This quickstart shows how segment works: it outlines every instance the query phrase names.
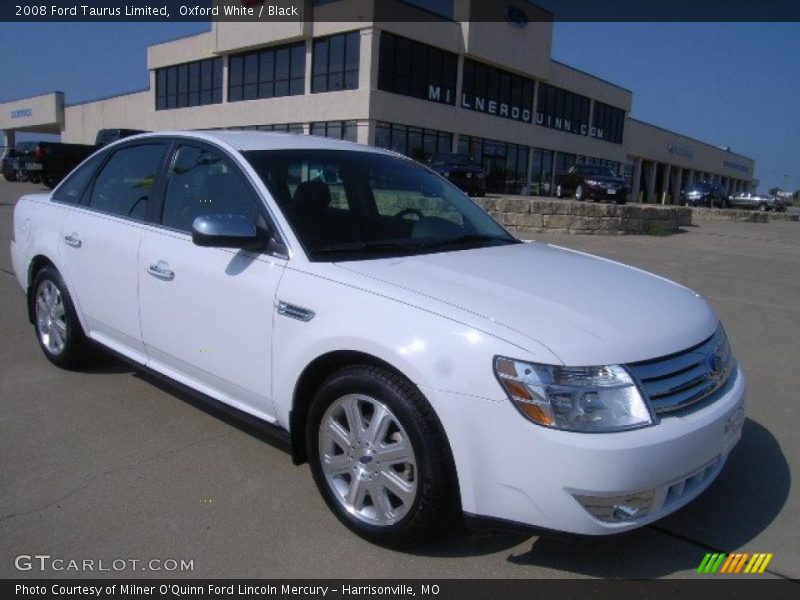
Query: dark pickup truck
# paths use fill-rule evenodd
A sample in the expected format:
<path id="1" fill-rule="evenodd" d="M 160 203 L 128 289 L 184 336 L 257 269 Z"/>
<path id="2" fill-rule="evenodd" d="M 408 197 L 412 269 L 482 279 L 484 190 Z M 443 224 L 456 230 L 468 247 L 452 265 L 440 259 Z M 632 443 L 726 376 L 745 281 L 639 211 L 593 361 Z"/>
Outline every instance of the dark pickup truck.
<path id="1" fill-rule="evenodd" d="M 53 188 L 73 169 L 91 154 L 101 147 L 117 140 L 144 132 L 140 130 L 128 129 L 103 129 L 98 132 L 95 145 L 75 144 L 70 144 L 55 142 L 21 142 L 14 149 L 14 157 L 7 168 L 4 161 L 3 168 L 3 175 L 7 180 L 26 179 L 35 183 L 41 182 L 49 188 Z"/>

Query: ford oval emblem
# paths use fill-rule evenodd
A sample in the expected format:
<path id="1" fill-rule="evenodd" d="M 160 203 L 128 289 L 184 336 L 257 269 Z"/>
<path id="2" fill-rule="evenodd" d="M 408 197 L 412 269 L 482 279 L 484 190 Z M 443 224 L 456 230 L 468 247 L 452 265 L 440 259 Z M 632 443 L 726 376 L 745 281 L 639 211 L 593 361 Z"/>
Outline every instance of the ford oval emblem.
<path id="1" fill-rule="evenodd" d="M 528 16 L 525 11 L 516 6 L 510 5 L 505 8 L 505 15 L 508 22 L 513 26 L 519 28 L 523 28 L 527 26 L 529 22 Z"/>
<path id="2" fill-rule="evenodd" d="M 717 350 L 712 354 L 708 358 L 708 366 L 710 370 L 710 374 L 715 377 L 719 376 L 722 372 L 724 368 L 724 358 L 721 351 Z"/>

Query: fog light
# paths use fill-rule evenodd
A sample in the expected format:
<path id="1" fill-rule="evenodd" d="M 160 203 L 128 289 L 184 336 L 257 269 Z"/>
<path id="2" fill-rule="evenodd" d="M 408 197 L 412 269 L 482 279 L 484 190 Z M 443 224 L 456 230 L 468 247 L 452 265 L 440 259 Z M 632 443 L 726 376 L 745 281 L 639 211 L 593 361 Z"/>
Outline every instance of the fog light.
<path id="1" fill-rule="evenodd" d="M 648 490 L 628 495 L 611 497 L 580 495 L 574 494 L 575 499 L 595 518 L 604 522 L 614 523 L 632 521 L 639 519 L 647 515 L 651 510 L 656 490 Z"/>
<path id="2" fill-rule="evenodd" d="M 611 516 L 618 521 L 627 521 L 634 520 L 638 515 L 639 517 L 640 510 L 636 508 L 624 505 L 619 506 L 615 506 Z"/>

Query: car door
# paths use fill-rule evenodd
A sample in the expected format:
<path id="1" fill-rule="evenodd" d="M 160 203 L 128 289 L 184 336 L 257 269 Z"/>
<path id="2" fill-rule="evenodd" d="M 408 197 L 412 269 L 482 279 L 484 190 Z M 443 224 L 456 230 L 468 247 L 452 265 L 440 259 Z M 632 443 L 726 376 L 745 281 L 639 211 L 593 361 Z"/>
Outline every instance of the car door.
<path id="1" fill-rule="evenodd" d="M 141 331 L 151 367 L 208 395 L 265 419 L 272 421 L 271 378 L 272 336 L 275 297 L 286 259 L 266 252 L 196 246 L 193 242 L 191 232 L 193 220 L 203 214 L 243 214 L 256 220 L 263 229 L 273 229 L 257 191 L 231 158 L 218 148 L 188 141 L 176 147 L 168 165 L 159 226 L 150 227 L 142 237 L 138 272 Z"/>
<path id="2" fill-rule="evenodd" d="M 111 152 L 87 189 L 81 204 L 67 208 L 67 214 L 61 225 L 59 251 L 68 283 L 83 316 L 88 336 L 142 363 L 145 359 L 139 320 L 137 278 L 139 245 L 153 198 L 158 174 L 166 154 L 167 146 L 165 142 L 152 141 L 129 145 Z"/>

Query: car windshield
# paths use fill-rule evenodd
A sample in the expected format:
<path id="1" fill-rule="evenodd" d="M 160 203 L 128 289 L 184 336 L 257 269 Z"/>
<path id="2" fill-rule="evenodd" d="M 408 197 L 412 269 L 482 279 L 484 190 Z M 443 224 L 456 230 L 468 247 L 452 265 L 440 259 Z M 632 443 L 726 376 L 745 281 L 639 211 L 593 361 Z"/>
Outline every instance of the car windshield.
<path id="1" fill-rule="evenodd" d="M 611 168 L 602 166 L 583 166 L 583 172 L 584 176 L 589 177 L 616 177 L 615 172 Z"/>
<path id="2" fill-rule="evenodd" d="M 443 153 L 439 154 L 436 154 L 431 158 L 430 165 L 452 165 L 465 166 L 469 165 L 474 166 L 480 166 L 480 163 L 476 159 L 469 155 L 465 154 Z"/>
<path id="3" fill-rule="evenodd" d="M 451 184 L 410 160 L 372 152 L 336 150 L 291 150 L 287 151 L 249 151 L 242 153 L 262 179 L 285 216 L 309 257 L 316 261 L 359 260 L 397 255 L 407 255 L 519 243 L 470 199 Z"/>

